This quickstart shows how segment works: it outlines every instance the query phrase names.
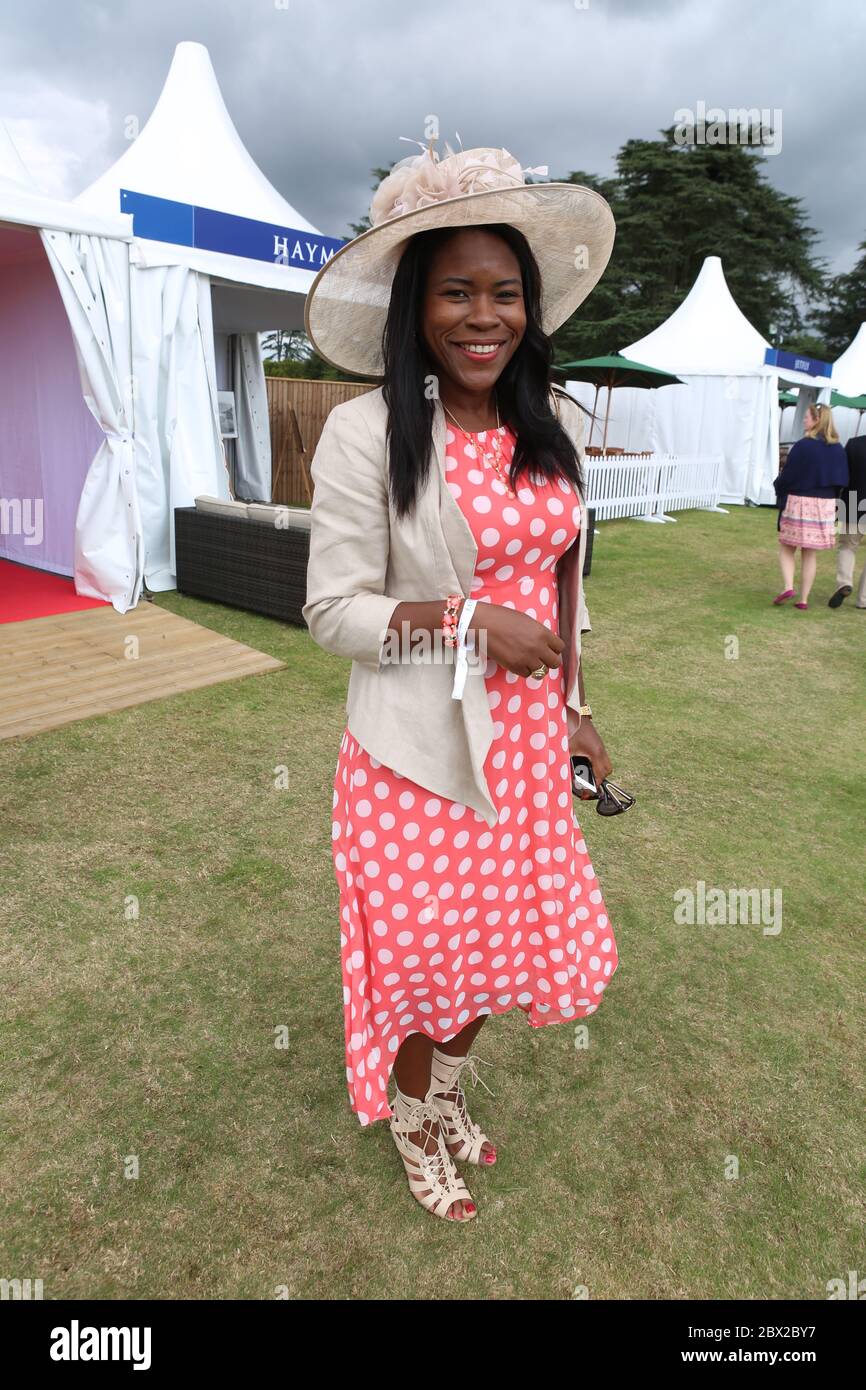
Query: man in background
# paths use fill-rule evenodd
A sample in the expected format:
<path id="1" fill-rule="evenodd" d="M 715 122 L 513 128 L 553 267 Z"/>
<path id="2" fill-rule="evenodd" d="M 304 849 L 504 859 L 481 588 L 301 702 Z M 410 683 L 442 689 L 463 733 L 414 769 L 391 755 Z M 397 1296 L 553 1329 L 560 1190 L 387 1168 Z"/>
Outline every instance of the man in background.
<path id="1" fill-rule="evenodd" d="M 840 526 L 837 538 L 837 559 L 836 590 L 828 601 L 831 608 L 838 608 L 853 591 L 856 555 L 866 524 L 866 435 L 851 438 L 845 447 L 849 466 L 849 488 L 842 491 L 844 525 Z M 866 561 L 860 579 L 856 603 L 857 608 L 866 610 Z"/>

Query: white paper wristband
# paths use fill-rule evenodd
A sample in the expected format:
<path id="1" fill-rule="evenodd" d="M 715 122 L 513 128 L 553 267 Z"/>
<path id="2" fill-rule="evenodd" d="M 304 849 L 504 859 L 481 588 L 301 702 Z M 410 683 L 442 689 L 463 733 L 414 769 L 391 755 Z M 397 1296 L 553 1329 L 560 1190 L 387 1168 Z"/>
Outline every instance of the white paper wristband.
<path id="1" fill-rule="evenodd" d="M 468 668 L 466 630 L 476 606 L 478 600 L 466 599 L 463 604 L 457 627 L 457 645 L 454 680 L 452 691 L 452 698 L 462 700 Z M 474 649 L 474 638 L 470 635 L 473 651 Z"/>

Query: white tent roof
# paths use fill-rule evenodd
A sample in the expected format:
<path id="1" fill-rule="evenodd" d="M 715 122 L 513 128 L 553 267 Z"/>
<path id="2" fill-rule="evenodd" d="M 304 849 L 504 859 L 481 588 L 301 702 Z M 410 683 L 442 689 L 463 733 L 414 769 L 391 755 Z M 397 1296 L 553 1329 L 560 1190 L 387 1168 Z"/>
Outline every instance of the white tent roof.
<path id="1" fill-rule="evenodd" d="M 854 339 L 836 361 L 833 367 L 832 385 L 834 389 L 845 395 L 856 396 L 866 393 L 866 321 L 860 327 Z"/>
<path id="2" fill-rule="evenodd" d="M 690 292 L 669 318 L 651 333 L 621 351 L 627 358 L 680 375 L 723 375 L 764 374 L 764 353 L 770 345 L 751 324 L 736 304 L 724 276 L 721 259 L 717 256 L 709 256 L 705 260 Z"/>
<path id="3" fill-rule="evenodd" d="M 3 224 L 72 232 L 82 232 L 128 240 L 132 234 L 132 217 L 118 212 L 105 216 L 67 201 L 49 196 L 40 189 L 22 159 L 4 122 L 0 120 L 0 228 Z"/>
<path id="4" fill-rule="evenodd" d="M 305 296 L 316 270 L 280 262 L 272 253 L 274 238 L 267 230 L 258 242 L 267 249 L 268 260 L 170 241 L 146 238 L 140 234 L 140 210 L 134 206 L 135 194 L 168 201 L 175 206 L 165 210 L 171 228 L 192 226 L 192 209 L 206 210 L 274 228 L 309 233 L 304 243 L 330 242 L 275 189 L 249 155 L 227 111 L 206 46 L 193 42 L 178 43 L 166 80 L 151 115 L 135 141 L 107 171 L 77 196 L 76 205 L 103 213 L 115 213 L 126 204 L 136 215 L 136 262 L 146 265 L 182 264 L 211 275 L 213 279 Z M 223 296 L 242 315 L 251 311 L 260 321 L 248 327 L 291 326 L 261 321 L 263 301 L 279 304 L 277 297 L 245 294 L 235 289 Z M 215 327 L 221 327 L 215 295 Z M 231 327 L 242 332 L 245 325 L 237 321 Z"/>

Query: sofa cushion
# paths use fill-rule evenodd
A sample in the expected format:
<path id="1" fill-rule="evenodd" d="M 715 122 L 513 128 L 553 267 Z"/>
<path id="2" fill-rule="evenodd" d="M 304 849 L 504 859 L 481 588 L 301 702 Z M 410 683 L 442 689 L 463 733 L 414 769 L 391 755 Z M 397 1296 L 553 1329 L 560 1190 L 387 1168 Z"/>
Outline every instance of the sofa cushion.
<path id="1" fill-rule="evenodd" d="M 311 518 L 311 509 L 280 504 L 271 504 L 259 502 L 247 503 L 249 520 L 269 523 L 277 529 L 299 529 L 310 530 Z"/>
<path id="2" fill-rule="evenodd" d="M 195 497 L 195 509 L 201 512 L 213 515 L 236 517 L 244 521 L 248 515 L 248 504 L 231 499 L 226 499 L 205 495 Z"/>

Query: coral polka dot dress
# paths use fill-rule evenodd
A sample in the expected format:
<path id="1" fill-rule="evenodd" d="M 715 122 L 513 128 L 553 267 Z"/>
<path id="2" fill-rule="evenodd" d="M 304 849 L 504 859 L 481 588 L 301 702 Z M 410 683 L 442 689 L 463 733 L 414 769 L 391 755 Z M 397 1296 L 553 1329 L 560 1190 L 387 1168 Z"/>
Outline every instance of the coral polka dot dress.
<path id="1" fill-rule="evenodd" d="M 339 888 L 347 1080 L 351 1105 L 362 1125 L 392 1116 L 386 1092 L 397 1051 L 405 1038 L 416 1031 L 446 1042 L 477 1017 L 521 1007 L 534 1027 L 593 1014 L 618 964 L 617 947 L 599 886 L 574 810 L 562 666 L 540 679 L 520 677 L 489 660 L 484 675 L 495 731 L 483 770 L 500 816 L 492 829 L 474 809 L 438 796 L 371 757 L 346 728 L 342 737 L 334 781 L 332 828 L 333 863 Z M 513 498 L 475 445 L 490 448 L 489 431 L 471 435 L 452 427 L 446 433 L 446 481 L 472 529 L 478 550 L 471 597 L 519 609 L 557 631 L 556 561 L 579 538 L 580 510 L 568 482 L 524 474 Z M 507 474 L 516 440 L 508 426 L 499 428 L 502 466 Z"/>

